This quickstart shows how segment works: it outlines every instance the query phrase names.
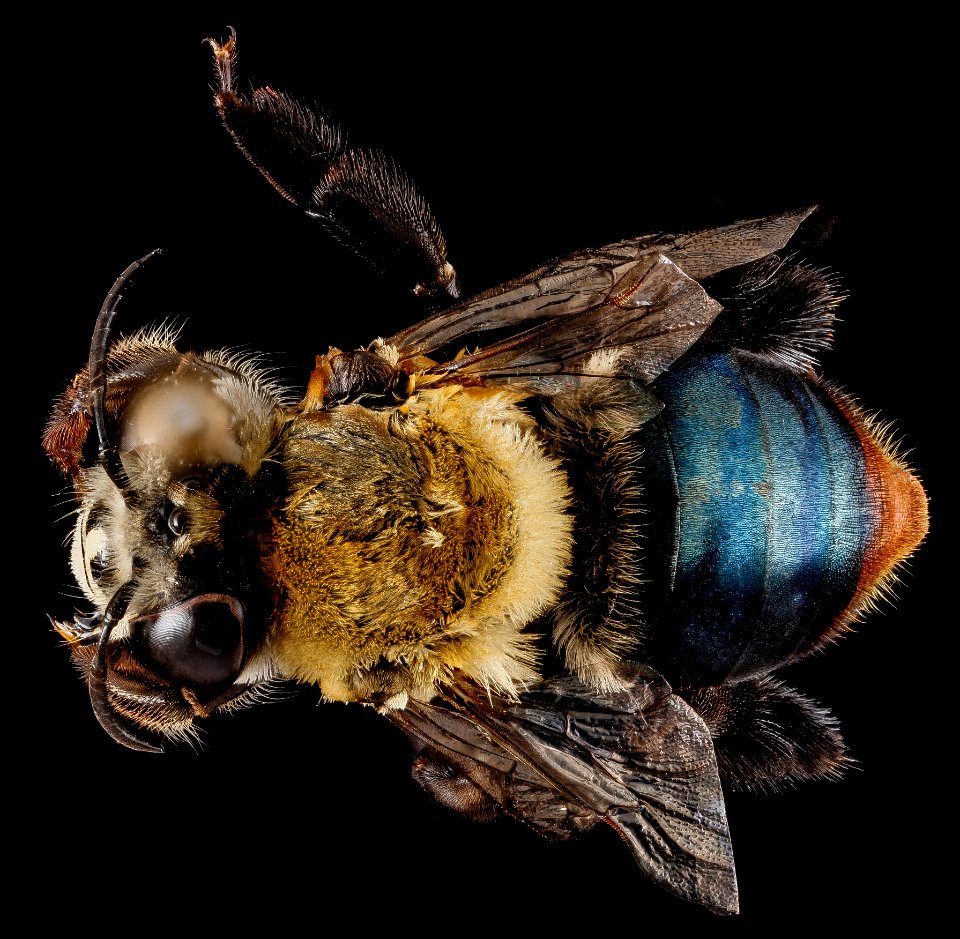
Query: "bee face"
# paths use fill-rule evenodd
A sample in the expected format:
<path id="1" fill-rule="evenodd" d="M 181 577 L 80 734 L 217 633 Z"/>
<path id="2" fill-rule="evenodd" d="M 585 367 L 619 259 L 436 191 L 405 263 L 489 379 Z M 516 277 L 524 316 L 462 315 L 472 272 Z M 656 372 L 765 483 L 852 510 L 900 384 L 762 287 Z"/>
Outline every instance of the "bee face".
<path id="1" fill-rule="evenodd" d="M 71 466 L 80 505 L 72 536 L 71 563 L 74 576 L 96 613 L 56 627 L 71 641 L 75 661 L 88 677 L 96 667 L 105 669 L 105 692 L 118 711 L 136 724 L 171 736 L 189 735 L 192 720 L 232 688 L 252 655 L 257 634 L 248 627 L 248 612 L 267 603 L 254 572 L 268 502 L 269 454 L 278 431 L 281 405 L 277 390 L 252 363 L 224 354 L 180 355 L 168 334 L 153 331 L 119 342 L 108 359 L 109 383 L 105 410 L 118 445 L 119 479 L 99 462 Z M 47 428 L 47 439 L 64 462 L 77 461 L 88 442 L 79 440 L 86 417 L 80 406 L 89 393 L 82 372 L 60 402 Z M 121 596 L 124 615 L 109 629 L 109 641 L 101 642 L 104 619 Z M 243 682 L 227 696 L 235 700 L 247 685 Z"/>

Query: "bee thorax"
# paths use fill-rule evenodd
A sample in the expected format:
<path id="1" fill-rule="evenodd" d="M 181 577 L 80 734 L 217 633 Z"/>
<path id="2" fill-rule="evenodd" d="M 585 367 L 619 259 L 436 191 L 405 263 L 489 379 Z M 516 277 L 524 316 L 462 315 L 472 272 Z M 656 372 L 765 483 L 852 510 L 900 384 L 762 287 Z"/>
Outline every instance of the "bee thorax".
<path id="1" fill-rule="evenodd" d="M 271 645 L 284 672 L 294 679 L 319 683 L 327 698 L 379 702 L 407 694 L 423 698 L 456 671 L 507 694 L 537 676 L 533 638 L 522 630 L 556 599 L 570 562 L 570 525 L 566 479 L 529 431 L 529 421 L 503 392 L 460 389 L 424 391 L 398 409 L 374 410 L 355 405 L 299 415 L 291 426 L 283 460 L 288 472 L 288 498 L 275 526 L 272 550 L 265 561 L 280 587 Z"/>

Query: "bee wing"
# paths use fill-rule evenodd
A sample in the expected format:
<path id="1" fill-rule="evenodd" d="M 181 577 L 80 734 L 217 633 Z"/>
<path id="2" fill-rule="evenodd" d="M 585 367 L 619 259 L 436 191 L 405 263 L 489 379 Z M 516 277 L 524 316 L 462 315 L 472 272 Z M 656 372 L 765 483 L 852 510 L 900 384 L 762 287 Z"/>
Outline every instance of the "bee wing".
<path id="1" fill-rule="evenodd" d="M 643 871 L 670 892 L 723 913 L 737 912 L 738 902 L 732 848 L 710 731 L 701 719 L 653 670 L 631 665 L 624 691 L 601 695 L 569 673 L 537 684 L 512 702 L 472 686 L 451 690 L 429 704 L 415 702 L 389 715 L 429 757 L 456 772 L 424 785 L 444 803 L 465 811 L 450 794 L 452 786 L 471 786 L 477 798 L 488 800 L 551 837 L 568 838 L 604 820 L 620 833 Z"/>
<path id="2" fill-rule="evenodd" d="M 649 235 L 560 259 L 431 317 L 385 341 L 399 350 L 401 364 L 439 383 L 474 378 L 488 382 L 521 381 L 537 390 L 557 387 L 551 376 L 578 375 L 595 352 L 618 351 L 617 373 L 649 383 L 691 346 L 714 320 L 722 307 L 701 285 L 699 281 L 723 270 L 758 260 L 784 247 L 814 208 L 807 208 L 772 217 L 740 222 L 720 228 L 680 235 Z M 421 367 L 415 360 L 494 330 L 505 332 L 507 337 L 445 362 Z"/>

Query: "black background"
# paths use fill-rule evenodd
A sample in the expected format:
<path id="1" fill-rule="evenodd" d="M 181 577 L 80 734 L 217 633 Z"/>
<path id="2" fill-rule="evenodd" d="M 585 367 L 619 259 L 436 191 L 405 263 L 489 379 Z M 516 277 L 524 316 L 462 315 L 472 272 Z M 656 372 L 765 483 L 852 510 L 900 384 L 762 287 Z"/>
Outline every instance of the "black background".
<path id="1" fill-rule="evenodd" d="M 7 349 L 11 405 L 26 422 L 8 466 L 20 540 L 9 565 L 8 780 L 13 786 L 15 881 L 46 891 L 35 916 L 93 918 L 107 931 L 195 919 L 194 902 L 212 927 L 251 927 L 261 914 L 314 931 L 347 916 L 351 929 L 504 932 L 691 928 L 723 935 L 924 916 L 942 899 L 938 869 L 925 840 L 940 830 L 944 749 L 952 745 L 931 693 L 949 629 L 940 608 L 945 571 L 942 378 L 946 367 L 948 266 L 918 211 L 936 194 L 935 136 L 917 67 L 818 23 L 731 36 L 679 21 L 572 20 L 522 25 L 502 16 L 452 25 L 380 20 L 362 10 L 337 19 L 175 17 L 154 23 L 40 24 L 21 35 L 26 60 L 8 91 L 16 106 L 10 196 L 28 211 L 9 231 L 16 301 L 8 316 L 22 337 Z M 408 779 L 409 745 L 390 724 L 360 706 L 320 705 L 312 692 L 212 723 L 201 750 L 181 749 L 160 757 L 125 751 L 103 734 L 45 612 L 66 616 L 82 605 L 66 567 L 69 496 L 38 445 L 50 403 L 86 360 L 90 331 L 105 292 L 127 263 L 159 245 L 167 249 L 123 306 L 120 332 L 169 316 L 184 324 L 183 346 L 263 349 L 292 384 L 304 382 L 317 352 L 365 343 L 418 315 L 275 194 L 233 147 L 213 113 L 208 35 L 223 36 L 228 22 L 238 28 L 240 80 L 272 84 L 324 106 L 361 142 L 382 147 L 417 180 L 443 227 L 466 294 L 483 289 L 555 256 L 651 230 L 691 230 L 818 203 L 837 221 L 825 258 L 850 292 L 823 372 L 891 423 L 932 495 L 933 529 L 890 604 L 843 641 L 783 676 L 837 714 L 857 766 L 839 783 L 810 784 L 778 795 L 731 796 L 728 806 L 741 890 L 741 916 L 725 920 L 675 900 L 647 883 L 612 830 L 555 846 L 515 823 L 472 824 L 435 805 Z"/>

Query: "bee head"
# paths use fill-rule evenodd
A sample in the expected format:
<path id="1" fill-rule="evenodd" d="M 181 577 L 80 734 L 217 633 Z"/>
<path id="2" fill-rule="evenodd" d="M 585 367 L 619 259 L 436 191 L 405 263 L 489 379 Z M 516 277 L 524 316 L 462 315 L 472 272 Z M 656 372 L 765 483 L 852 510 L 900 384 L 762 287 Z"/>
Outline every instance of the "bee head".
<path id="1" fill-rule="evenodd" d="M 270 457 L 282 425 L 283 394 L 254 363 L 225 352 L 179 353 L 171 329 L 146 330 L 107 347 L 109 327 L 123 285 L 137 265 L 131 265 L 111 291 L 97 320 L 89 362 L 55 404 L 43 438 L 48 455 L 72 480 L 78 504 L 71 549 L 72 573 L 95 612 L 53 625 L 71 645 L 73 659 L 86 677 L 95 713 L 106 730 L 121 743 L 142 750 L 160 749 L 134 728 L 169 737 L 189 736 L 195 718 L 241 698 L 254 682 L 246 675 L 260 643 L 269 599 L 257 585 L 258 540 L 267 522 L 273 484 Z"/>

